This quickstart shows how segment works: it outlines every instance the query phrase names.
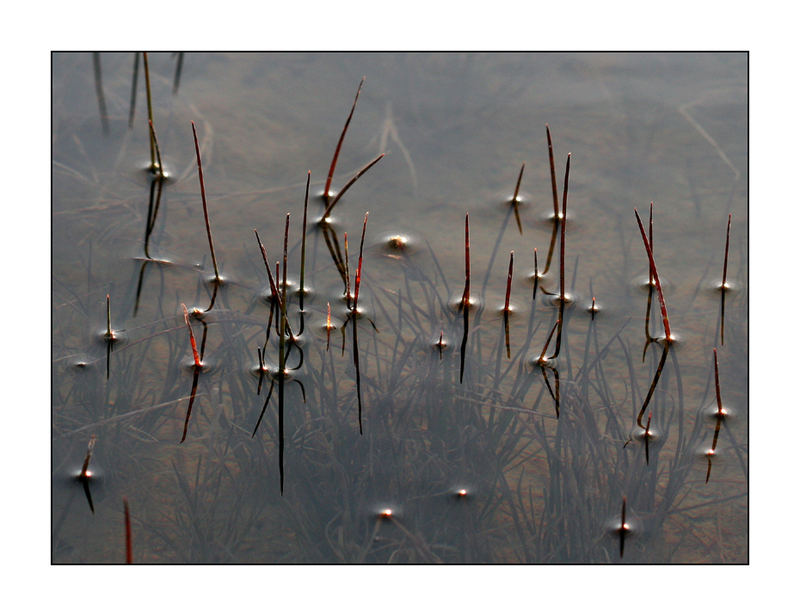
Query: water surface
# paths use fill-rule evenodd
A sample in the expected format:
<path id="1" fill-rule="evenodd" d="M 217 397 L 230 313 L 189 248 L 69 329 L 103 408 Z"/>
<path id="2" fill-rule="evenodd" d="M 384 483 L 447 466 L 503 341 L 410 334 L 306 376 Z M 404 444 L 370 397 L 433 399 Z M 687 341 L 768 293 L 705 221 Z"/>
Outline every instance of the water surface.
<path id="1" fill-rule="evenodd" d="M 129 126 L 134 53 L 99 53 L 99 75 L 92 54 L 53 55 L 53 297 L 52 560 L 59 563 L 125 562 L 123 496 L 130 502 L 134 562 L 381 563 L 475 562 L 484 563 L 740 563 L 748 561 L 747 252 L 747 57 L 743 54 L 186 54 L 175 90 L 176 55 L 149 55 L 154 124 L 168 177 L 146 242 L 157 191 L 146 168 L 150 157 L 144 77 L 140 60 L 133 127 Z M 304 334 L 288 360 L 292 378 L 285 383 L 285 490 L 280 494 L 277 384 L 255 436 L 251 436 L 273 380 L 259 381 L 256 368 L 270 309 L 267 280 L 253 229 L 257 228 L 273 265 L 281 256 L 286 212 L 291 212 L 288 277 L 297 287 L 306 171 L 312 174 L 307 241 Z M 335 205 L 333 229 L 341 246 L 347 231 L 353 282 L 364 213 L 369 210 L 357 323 L 359 375 L 342 280 L 316 220 L 325 208 L 320 196 L 339 134 L 362 76 L 367 76 L 333 177 L 335 190 L 381 151 L 387 154 Z M 554 223 L 545 123 L 552 129 L 560 202 L 566 154 L 571 152 L 564 270 L 568 294 L 559 360 L 543 370 L 535 362 L 558 315 L 559 245 Z M 225 281 L 205 318 L 191 322 L 204 354 L 184 443 L 180 443 L 193 387 L 192 354 L 181 306 L 208 308 L 213 273 L 200 197 L 190 121 L 197 125 L 216 252 Z M 661 321 L 655 293 L 646 325 L 648 260 L 632 209 L 646 219 L 654 201 L 653 249 L 675 335 L 643 417 L 653 414 L 647 453 L 636 422 L 663 355 Z M 464 216 L 470 212 L 471 294 L 477 301 L 467 318 L 453 306 L 464 290 Z M 721 425 L 708 482 L 708 457 L 715 431 L 714 347 L 719 355 L 721 395 L 730 415 Z M 510 252 L 515 252 L 507 350 L 502 313 Z M 92 434 L 97 436 L 89 467 L 93 513 L 78 475 Z M 721 283 L 728 213 L 732 221 L 722 341 Z M 552 262 L 532 301 L 535 247 L 542 271 L 552 242 Z M 620 557 L 618 532 L 623 496 L 631 529 Z M 510 200 L 523 161 L 519 233 Z M 265 364 L 278 367 L 278 337 L 274 328 L 265 349 Z M 111 298 L 111 326 L 120 335 L 109 351 L 106 339 L 106 294 Z M 290 294 L 289 322 L 299 329 L 298 297 Z M 361 390 L 363 435 L 359 434 L 357 379 Z M 327 303 L 336 329 L 326 336 Z"/>

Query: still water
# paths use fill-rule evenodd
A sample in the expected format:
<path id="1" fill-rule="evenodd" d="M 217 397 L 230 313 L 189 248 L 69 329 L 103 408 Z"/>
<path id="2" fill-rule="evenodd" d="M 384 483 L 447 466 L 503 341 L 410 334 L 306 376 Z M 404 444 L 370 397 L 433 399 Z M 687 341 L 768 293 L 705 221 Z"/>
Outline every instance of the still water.
<path id="1" fill-rule="evenodd" d="M 153 123 L 167 179 L 159 183 L 148 170 L 151 154 L 143 57 L 130 53 L 53 55 L 52 180 L 52 562 L 119 563 L 127 561 L 125 504 L 129 507 L 131 561 L 139 563 L 740 563 L 748 560 L 747 56 L 736 54 L 148 54 Z M 282 256 L 288 212 L 287 322 L 297 340 L 285 338 L 286 376 L 280 379 L 280 304 L 273 300 L 255 230 L 263 241 L 272 271 Z M 339 136 L 363 76 L 364 82 L 332 178 L 337 192 L 366 164 L 385 153 L 336 203 L 329 226 L 321 226 L 324 185 Z M 648 284 L 649 260 L 633 210 L 637 208 L 646 231 L 653 201 L 652 249 L 675 341 L 666 345 L 658 292 Z M 545 125 L 551 130 L 559 212 L 570 153 L 563 269 L 565 304 L 561 305 L 561 225 L 555 217 Z M 216 285 L 200 195 L 192 122 L 197 128 L 215 254 L 223 283 Z M 303 313 L 300 309 L 303 207 L 308 170 L 311 174 L 305 253 Z M 354 291 L 366 211 L 357 319 L 346 299 L 346 278 Z M 469 311 L 459 306 L 465 290 L 465 218 L 469 214 Z M 186 304 L 203 367 L 196 370 L 182 304 Z M 726 291 L 721 293 L 728 214 L 731 218 Z M 715 347 L 724 419 L 716 420 Z M 504 310 L 511 251 L 514 257 L 508 312 Z M 560 315 L 561 331 L 543 348 Z M 516 207 L 512 200 L 524 164 Z"/>

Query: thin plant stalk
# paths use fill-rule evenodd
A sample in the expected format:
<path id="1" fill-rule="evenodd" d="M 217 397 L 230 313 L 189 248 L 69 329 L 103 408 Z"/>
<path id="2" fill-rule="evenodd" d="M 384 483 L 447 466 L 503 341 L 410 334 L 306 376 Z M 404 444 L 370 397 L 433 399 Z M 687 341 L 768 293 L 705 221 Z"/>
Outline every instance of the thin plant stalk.
<path id="1" fill-rule="evenodd" d="M 195 336 L 194 336 L 190 322 L 187 306 L 182 303 L 182 307 L 184 315 L 184 319 L 189 333 L 191 347 L 193 355 L 194 365 L 195 369 L 201 368 L 202 364 L 199 353 L 197 348 Z"/>
<path id="2" fill-rule="evenodd" d="M 649 209 L 649 226 L 648 230 L 649 234 L 649 239 L 651 250 L 654 254 L 653 231 L 653 206 L 655 202 L 651 201 Z M 650 265 L 649 274 L 649 284 L 651 287 L 655 284 L 654 282 L 653 269 Z"/>
<path id="3" fill-rule="evenodd" d="M 666 305 L 661 284 L 651 248 L 642 223 L 637 210 L 634 208 L 636 218 L 654 277 L 660 305 L 665 333 L 666 343 L 669 344 L 673 339 L 670 328 Z"/>
<path id="4" fill-rule="evenodd" d="M 513 197 L 511 202 L 514 209 L 515 217 L 519 232 L 522 236 L 523 231 L 519 214 L 519 191 L 523 174 L 525 167 L 525 162 L 523 162 L 520 170 Z"/>
<path id="5" fill-rule="evenodd" d="M 134 63 L 133 68 L 131 92 L 129 114 L 128 125 L 129 129 L 133 127 L 135 112 L 137 88 L 139 67 L 139 52 L 134 52 Z"/>
<path id="6" fill-rule="evenodd" d="M 732 215 L 729 213 L 727 226 L 725 252 L 724 258 L 723 275 L 721 289 L 720 325 L 720 344 L 724 346 L 724 333 L 725 311 L 725 303 L 726 291 L 728 290 L 727 281 L 727 272 L 730 234 L 731 220 Z"/>
<path id="7" fill-rule="evenodd" d="M 717 412 L 716 414 L 720 417 L 726 414 L 722 404 L 720 388 L 719 377 L 719 366 L 717 353 L 717 349 L 715 348 L 713 349 L 714 357 L 715 379 L 715 386 L 717 405 Z"/>
<path id="8" fill-rule="evenodd" d="M 327 206 L 322 216 L 322 221 L 325 222 L 333 208 L 349 188 L 367 171 L 384 157 L 386 153 L 381 153 L 380 155 L 366 165 L 355 174 L 336 195 L 332 201 Z"/>
<path id="9" fill-rule="evenodd" d="M 150 136 L 155 148 L 156 157 L 157 165 L 156 174 L 160 177 L 164 177 L 164 168 L 162 162 L 159 145 L 158 144 L 157 138 L 152 120 L 148 120 L 149 124 L 150 132 Z"/>
<path id="10" fill-rule="evenodd" d="M 146 86 L 146 95 L 148 114 L 148 119 L 151 123 L 153 120 L 150 79 L 148 56 L 147 52 L 143 52 L 142 51 Z M 158 169 L 156 165 L 155 148 L 154 140 L 151 133 L 150 141 L 151 170 L 154 171 Z"/>
<path id="11" fill-rule="evenodd" d="M 287 212 L 283 260 L 284 260 L 283 277 L 283 286 L 281 290 L 281 301 L 279 347 L 279 373 L 278 377 L 279 411 L 279 457 L 280 491 L 282 496 L 284 492 L 284 450 L 285 446 L 284 429 L 284 398 L 285 382 L 286 360 L 285 339 L 287 327 L 286 295 L 287 285 L 286 263 L 287 257 L 289 215 Z"/>
<path id="12" fill-rule="evenodd" d="M 360 371 L 357 336 L 358 300 L 361 280 L 363 259 L 363 247 L 366 228 L 369 212 L 366 212 L 364 219 L 360 244 L 358 264 L 356 274 L 353 304 L 353 314 L 352 318 L 353 326 L 354 364 L 356 375 L 357 393 L 358 405 L 359 434 L 363 435 L 362 412 L 361 387 Z"/>
<path id="13" fill-rule="evenodd" d="M 310 183 L 311 171 L 308 169 L 307 178 L 307 183 L 305 193 L 301 243 L 301 256 L 300 277 L 299 300 L 299 305 L 301 321 L 300 329 L 298 335 L 302 334 L 304 330 L 304 298 L 306 293 L 305 284 L 306 239 L 308 202 Z"/>
<path id="14" fill-rule="evenodd" d="M 206 197 L 200 151 L 197 135 L 195 123 L 191 121 L 198 169 L 198 173 L 205 223 L 215 275 L 215 282 L 219 283 L 221 279 L 217 263 L 210 226 Z"/>
<path id="15" fill-rule="evenodd" d="M 532 296 L 532 301 L 535 301 L 537 289 L 538 289 L 539 276 L 538 263 L 538 252 L 537 248 L 534 248 L 534 280 Z"/>
<path id="16" fill-rule="evenodd" d="M 553 146 L 549 126 L 550 125 L 546 124 L 546 130 L 548 146 L 548 151 L 550 170 L 554 212 L 554 220 L 558 219 L 559 208 L 558 204 L 557 183 L 556 178 Z"/>
<path id="17" fill-rule="evenodd" d="M 460 308 L 467 310 L 470 304 L 470 285 L 471 281 L 470 264 L 470 244 L 469 221 L 469 214 L 466 212 L 465 221 L 465 286 L 461 301 Z"/>
<path id="18" fill-rule="evenodd" d="M 726 236 L 726 240 L 723 271 L 722 286 L 723 293 L 727 288 L 727 276 L 728 260 L 729 248 L 730 234 L 731 222 L 732 214 L 729 214 L 728 218 Z"/>
<path id="19" fill-rule="evenodd" d="M 91 475 L 88 469 L 93 452 L 97 439 L 96 435 L 92 434 L 87 447 L 87 451 L 83 463 L 79 476 L 82 479 L 88 479 Z"/>
<path id="20" fill-rule="evenodd" d="M 365 75 L 360 82 L 351 108 L 340 136 L 332 159 L 327 178 L 323 194 L 323 196 L 327 203 L 330 196 L 330 189 L 334 172 L 342 145 L 356 106 L 359 95 L 365 81 Z M 327 213 L 323 218 L 323 219 L 327 217 Z"/>
<path id="21" fill-rule="evenodd" d="M 345 282 L 345 296 L 347 304 L 348 310 L 352 309 L 351 302 L 351 291 L 350 287 L 349 266 L 349 252 L 348 239 L 347 232 L 344 232 L 344 244 L 345 266 L 346 281 Z"/>
<path id="22" fill-rule="evenodd" d="M 568 153 L 566 165 L 562 205 L 562 213 L 560 223 L 561 227 L 560 232 L 560 282 L 559 311 L 558 320 L 559 324 L 555 351 L 552 358 L 558 357 L 560 352 L 564 317 L 564 308 L 566 303 L 565 282 L 565 242 L 567 215 L 567 204 L 568 186 L 570 167 L 571 153 Z"/>
<path id="23" fill-rule="evenodd" d="M 513 267 L 514 251 L 510 251 L 510 257 L 504 306 L 503 310 L 504 324 L 505 339 L 507 355 L 507 358 L 510 359 L 510 333 L 509 329 L 510 301 L 510 296 L 513 273 Z"/>
<path id="24" fill-rule="evenodd" d="M 513 273 L 514 251 L 510 251 L 510 256 L 508 272 L 507 277 L 507 283 L 505 295 L 505 299 L 503 311 L 507 314 L 510 310 L 510 296 L 512 281 Z"/>
<path id="25" fill-rule="evenodd" d="M 107 135 L 109 131 L 108 116 L 102 82 L 102 78 L 100 54 L 97 52 L 92 52 L 93 59 L 96 95 L 98 102 L 100 117 L 103 133 Z"/>

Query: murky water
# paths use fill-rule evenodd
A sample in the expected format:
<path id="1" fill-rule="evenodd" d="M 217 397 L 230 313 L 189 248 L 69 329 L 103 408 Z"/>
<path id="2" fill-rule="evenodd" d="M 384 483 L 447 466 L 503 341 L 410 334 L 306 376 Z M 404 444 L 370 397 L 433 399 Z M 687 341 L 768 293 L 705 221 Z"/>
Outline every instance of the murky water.
<path id="1" fill-rule="evenodd" d="M 129 503 L 133 562 L 397 563 L 746 562 L 748 555 L 747 88 L 745 54 L 185 54 L 176 84 L 176 55 L 149 55 L 153 120 L 168 179 L 160 186 L 146 170 L 150 157 L 143 64 L 139 59 L 134 116 L 129 129 L 134 54 L 56 54 L 53 59 L 53 562 L 125 562 L 124 497 Z M 264 242 L 272 268 L 282 257 L 285 214 L 290 211 L 288 325 L 298 333 L 303 200 L 308 169 L 311 173 L 302 334 L 288 353 L 289 376 L 279 385 L 279 332 L 264 336 L 272 304 L 255 228 Z M 567 152 L 571 152 L 564 266 L 566 292 L 572 299 L 563 312 L 558 358 L 542 367 L 536 361 L 559 314 L 560 225 L 554 219 L 545 124 L 552 132 L 560 204 Z M 181 304 L 206 311 L 215 288 L 196 167 L 191 121 L 197 126 L 216 255 L 223 278 L 211 309 L 190 320 L 205 367 L 196 372 Z M 360 178 L 336 205 L 328 233 L 316 224 L 326 206 L 320 197 L 340 132 L 362 76 L 366 77 L 333 177 L 335 191 L 382 151 L 387 155 Z M 637 208 L 647 229 L 650 201 L 654 201 L 653 250 L 676 343 L 664 347 L 662 321 L 657 293 L 648 291 L 648 258 L 632 209 Z M 355 283 L 362 224 L 368 210 L 356 332 L 344 298 L 345 286 L 334 259 L 348 233 L 350 282 Z M 464 219 L 470 217 L 470 294 L 476 302 L 466 315 L 457 308 L 465 286 Z M 727 414 L 716 437 L 714 347 L 718 355 L 721 398 Z M 723 318 L 721 291 L 728 213 L 732 218 Z M 503 310 L 511 250 L 515 255 L 508 320 Z M 518 222 L 510 203 L 523 161 Z M 534 247 L 541 277 L 533 301 Z M 78 479 L 94 435 L 87 479 Z M 107 341 L 107 294 L 115 341 Z M 623 499 L 629 532 L 619 533 Z M 268 371 L 259 380 L 259 347 Z M 640 437 L 649 417 L 652 438 Z M 279 476 L 282 439 L 284 491 Z"/>

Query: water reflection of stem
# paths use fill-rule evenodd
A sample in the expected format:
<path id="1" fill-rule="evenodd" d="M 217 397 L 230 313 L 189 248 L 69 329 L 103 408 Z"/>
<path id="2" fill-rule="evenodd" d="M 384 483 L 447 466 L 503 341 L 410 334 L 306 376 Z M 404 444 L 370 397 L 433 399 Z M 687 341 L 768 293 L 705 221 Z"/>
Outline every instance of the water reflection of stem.
<path id="1" fill-rule="evenodd" d="M 670 344 L 665 344 L 660 361 L 646 397 L 644 401 L 637 417 L 637 425 L 644 430 L 645 426 L 642 422 L 643 415 L 654 393 L 663 370 L 670 347 Z"/>
<path id="2" fill-rule="evenodd" d="M 103 133 L 107 135 L 109 131 L 108 118 L 104 94 L 102 82 L 102 77 L 100 57 L 99 52 L 93 52 L 92 56 L 93 58 L 96 98 L 97 96 L 100 117 Z"/>
<path id="3" fill-rule="evenodd" d="M 177 94 L 179 86 L 181 76 L 184 57 L 184 52 L 177 52 L 177 58 L 175 71 L 174 75 L 173 86 L 173 95 Z"/>
<path id="4" fill-rule="evenodd" d="M 126 564 L 132 564 L 133 560 L 132 551 L 132 537 L 128 499 L 123 497 L 124 512 L 125 532 L 126 558 Z"/>

